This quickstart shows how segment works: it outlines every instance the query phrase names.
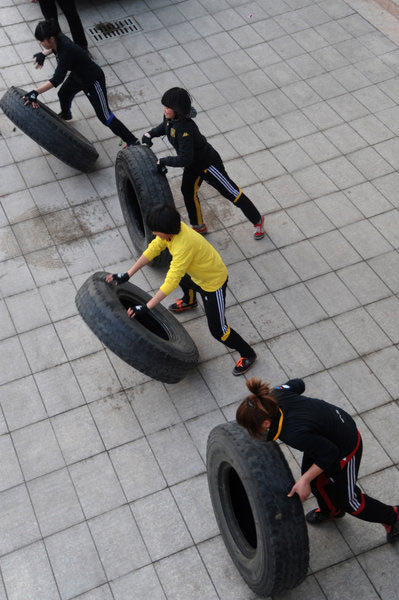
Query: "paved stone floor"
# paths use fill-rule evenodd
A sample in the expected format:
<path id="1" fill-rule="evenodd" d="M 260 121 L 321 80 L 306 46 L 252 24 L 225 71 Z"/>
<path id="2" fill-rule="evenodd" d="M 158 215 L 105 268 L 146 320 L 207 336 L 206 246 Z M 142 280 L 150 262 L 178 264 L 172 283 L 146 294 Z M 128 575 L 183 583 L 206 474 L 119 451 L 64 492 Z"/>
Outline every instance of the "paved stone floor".
<path id="1" fill-rule="evenodd" d="M 175 84 L 191 89 L 201 129 L 224 157 L 228 169 L 265 214 L 269 238 L 254 243 L 251 228 L 238 211 L 204 184 L 201 197 L 212 242 L 230 267 L 229 319 L 255 346 L 260 360 L 251 372 L 277 384 L 292 376 L 304 376 L 308 392 L 334 402 L 355 416 L 367 446 L 360 475 L 363 488 L 387 502 L 398 502 L 399 344 L 399 136 L 399 21 L 369 0 L 175 0 L 78 1 L 85 25 L 133 14 L 144 32 L 90 49 L 106 71 L 111 107 L 139 135 L 161 120 L 161 92 Z M 234 357 L 208 335 L 202 309 L 183 318 L 202 355 L 199 368 L 178 385 L 163 385 L 130 368 L 109 352 L 84 326 L 73 303 L 76 290 L 92 271 L 121 271 L 132 264 L 132 248 L 118 205 L 113 168 L 119 142 L 97 120 L 85 97 L 79 96 L 72 107 L 76 125 L 95 145 L 100 154 L 95 172 L 79 174 L 42 150 L 0 114 L 0 362 L 0 599 L 17 600 L 161 600 L 248 600 L 254 597 L 235 571 L 219 536 L 208 496 L 204 459 L 207 435 L 214 425 L 232 419 L 245 390 L 244 382 L 230 375 Z M 383 527 L 349 518 L 310 532 L 311 548 L 310 574 L 302 586 L 281 598 L 300 600 L 393 600 L 399 598 L 398 549 L 386 546 Z M 39 49 L 31 34 L 40 15 L 39 7 L 24 0 L 0 0 L 0 92 L 13 84 L 29 89 L 51 76 L 53 63 L 36 72 L 30 58 Z M 133 279 L 142 289 L 155 290 L 162 279 L 149 267 Z M 178 169 L 170 178 L 178 206 L 182 207 Z M 295 475 L 298 471 L 298 454 L 286 451 Z M 50 105 L 57 106 L 55 90 L 45 95 Z M 164 154 L 167 145 L 157 140 L 154 151 Z"/>

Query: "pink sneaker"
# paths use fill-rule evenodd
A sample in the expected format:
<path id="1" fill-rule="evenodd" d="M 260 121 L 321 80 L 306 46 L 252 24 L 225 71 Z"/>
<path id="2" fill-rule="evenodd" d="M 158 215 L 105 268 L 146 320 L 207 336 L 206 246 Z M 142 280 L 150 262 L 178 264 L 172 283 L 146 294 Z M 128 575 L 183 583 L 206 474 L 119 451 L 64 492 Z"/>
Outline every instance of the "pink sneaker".
<path id="1" fill-rule="evenodd" d="M 254 225 L 255 230 L 254 237 L 255 240 L 259 240 L 263 238 L 264 238 L 265 233 L 264 228 L 264 216 L 262 216 L 260 221 L 258 224 Z"/>
<path id="2" fill-rule="evenodd" d="M 201 224 L 197 225 L 193 225 L 192 228 L 195 231 L 201 234 L 206 234 L 208 230 L 207 231 L 207 226 L 204 224 Z"/>

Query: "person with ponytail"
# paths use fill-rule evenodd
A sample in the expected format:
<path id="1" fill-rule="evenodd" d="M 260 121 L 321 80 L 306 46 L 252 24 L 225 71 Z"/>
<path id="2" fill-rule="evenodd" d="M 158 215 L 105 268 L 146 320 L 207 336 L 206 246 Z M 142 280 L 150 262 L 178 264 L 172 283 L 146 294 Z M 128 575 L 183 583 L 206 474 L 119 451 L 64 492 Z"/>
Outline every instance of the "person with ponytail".
<path id="1" fill-rule="evenodd" d="M 384 524 L 388 543 L 395 543 L 399 538 L 399 505 L 391 506 L 383 503 L 363 493 L 356 483 L 362 455 L 362 441 L 361 436 L 352 417 L 342 409 L 322 400 L 304 396 L 305 385 L 302 379 L 293 379 L 274 389 L 259 379 L 251 378 L 246 384 L 251 394 L 239 405 L 236 415 L 237 423 L 248 431 L 252 437 L 269 441 L 279 440 L 294 448 L 303 452 L 302 475 L 287 494 L 290 498 L 296 493 L 304 503 L 312 491 L 319 506 L 306 514 L 306 520 L 314 525 L 344 517 L 346 513 L 366 521 Z"/>
<path id="2" fill-rule="evenodd" d="M 181 189 L 191 225 L 193 229 L 202 234 L 208 232 L 204 221 L 198 196 L 198 192 L 203 180 L 207 182 L 242 211 L 247 219 L 253 224 L 255 230 L 254 235 L 255 241 L 264 238 L 264 218 L 251 201 L 228 175 L 224 167 L 222 159 L 218 153 L 200 132 L 193 119 L 193 115 L 190 94 L 184 88 L 174 87 L 164 93 L 161 100 L 163 106 L 164 118 L 162 123 L 143 135 L 142 143 L 152 147 L 152 138 L 166 135 L 168 140 L 177 152 L 177 156 L 169 156 L 158 160 L 159 169 L 162 173 L 167 166 L 184 168 Z"/>
<path id="3" fill-rule="evenodd" d="M 58 92 L 61 108 L 60 117 L 65 120 L 72 120 L 71 107 L 73 99 L 78 92 L 83 91 L 92 105 L 100 121 L 107 126 L 128 145 L 139 144 L 139 140 L 127 128 L 121 121 L 114 116 L 108 104 L 104 71 L 89 56 L 82 48 L 73 42 L 60 31 L 58 24 L 54 19 L 38 23 L 34 35 L 44 48 L 43 52 L 35 54 L 35 68 L 41 68 L 46 57 L 54 53 L 57 59 L 57 67 L 52 78 L 35 90 L 28 92 L 24 98 L 26 104 L 31 103 L 34 108 L 38 108 L 37 96 L 61 84 L 69 71 L 70 73 Z"/>

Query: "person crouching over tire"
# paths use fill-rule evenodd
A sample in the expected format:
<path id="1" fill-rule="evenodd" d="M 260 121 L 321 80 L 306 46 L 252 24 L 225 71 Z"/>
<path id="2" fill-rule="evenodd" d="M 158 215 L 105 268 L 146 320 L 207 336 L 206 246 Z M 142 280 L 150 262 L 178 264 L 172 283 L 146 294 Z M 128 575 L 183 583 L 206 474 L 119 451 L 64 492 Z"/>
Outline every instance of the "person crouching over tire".
<path id="1" fill-rule="evenodd" d="M 343 517 L 347 513 L 366 521 L 384 524 L 389 544 L 396 542 L 399 537 L 399 506 L 389 506 L 363 493 L 356 483 L 362 455 L 362 441 L 361 436 L 352 417 L 340 408 L 322 400 L 303 396 L 305 385 L 302 379 L 292 379 L 283 385 L 273 389 L 259 379 L 251 378 L 246 384 L 251 393 L 238 407 L 236 415 L 237 423 L 246 429 L 252 437 L 259 438 L 266 434 L 268 440 L 280 440 L 292 447 L 303 452 L 302 475 L 289 492 L 289 498 L 297 493 L 303 503 L 313 491 L 319 507 L 307 513 L 306 520 L 315 525 Z"/>
<path id="2" fill-rule="evenodd" d="M 53 52 L 57 59 L 58 64 L 52 78 L 37 89 L 31 91 L 25 96 L 26 104 L 31 103 L 34 108 L 38 108 L 37 99 L 38 95 L 60 85 L 64 80 L 69 70 L 70 74 L 61 87 L 58 93 L 61 109 L 59 116 L 65 120 L 72 120 L 71 107 L 73 99 L 78 92 L 83 91 L 92 105 L 100 121 L 108 127 L 128 145 L 139 144 L 139 140 L 131 133 L 123 123 L 114 116 L 108 104 L 104 72 L 88 55 L 82 48 L 73 42 L 61 32 L 57 23 L 54 19 L 38 23 L 34 35 L 44 48 L 44 52 L 35 54 L 35 68 L 41 68 L 46 57 Z"/>
<path id="3" fill-rule="evenodd" d="M 145 265 L 167 248 L 172 256 L 172 260 L 164 282 L 158 291 L 145 307 L 141 306 L 127 309 L 130 316 L 135 318 L 136 312 L 152 309 L 175 289 L 179 283 L 184 292 L 183 298 L 172 304 L 169 309 L 177 313 L 197 307 L 196 294 L 197 290 L 202 298 L 209 328 L 213 337 L 228 347 L 239 352 L 241 357 L 233 369 L 233 375 L 242 375 L 249 369 L 256 359 L 256 354 L 246 341 L 228 325 L 225 315 L 225 298 L 228 274 L 226 267 L 217 251 L 202 236 L 182 222 L 178 211 L 169 205 L 161 204 L 153 207 L 147 216 L 147 225 L 156 237 L 133 266 L 124 274 L 108 274 L 106 281 L 117 285 L 126 282 Z"/>
<path id="4" fill-rule="evenodd" d="M 259 240 L 264 237 L 264 218 L 251 201 L 228 175 L 219 154 L 200 132 L 190 115 L 191 107 L 191 98 L 188 92 L 182 88 L 174 87 L 165 92 L 161 100 L 163 106 L 164 118 L 162 123 L 143 135 L 142 143 L 152 147 L 152 138 L 166 135 L 169 141 L 177 152 L 177 156 L 170 156 L 162 158 L 158 161 L 159 166 L 184 167 L 181 189 L 191 225 L 193 229 L 202 234 L 207 233 L 207 228 L 204 222 L 198 195 L 198 191 L 204 179 L 223 196 L 239 207 L 255 228 L 254 239 Z"/>

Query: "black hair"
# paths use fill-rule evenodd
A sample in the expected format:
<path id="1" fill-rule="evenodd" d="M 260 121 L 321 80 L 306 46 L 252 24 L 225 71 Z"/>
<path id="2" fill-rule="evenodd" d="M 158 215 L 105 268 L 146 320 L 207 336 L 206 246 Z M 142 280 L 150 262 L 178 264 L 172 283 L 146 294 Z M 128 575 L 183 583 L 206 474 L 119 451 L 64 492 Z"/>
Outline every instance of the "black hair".
<path id="1" fill-rule="evenodd" d="M 41 42 L 47 39 L 47 40 L 54 36 L 55 38 L 60 33 L 60 29 L 57 21 L 53 18 L 48 20 L 39 22 L 35 30 L 35 38 Z"/>
<path id="2" fill-rule="evenodd" d="M 191 108 L 191 102 L 192 100 L 190 95 L 185 89 L 177 87 L 173 87 L 166 91 L 163 95 L 161 101 L 162 105 L 173 110 L 176 114 L 176 118 L 183 119 L 189 116 Z"/>
<path id="3" fill-rule="evenodd" d="M 179 212 L 174 207 L 167 204 L 156 204 L 147 215 L 146 220 L 147 225 L 151 231 L 156 231 L 167 234 L 177 234 L 180 232 L 181 224 L 181 218 Z"/>

